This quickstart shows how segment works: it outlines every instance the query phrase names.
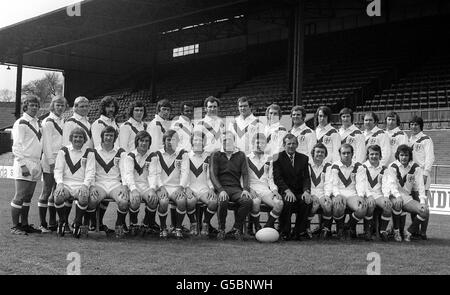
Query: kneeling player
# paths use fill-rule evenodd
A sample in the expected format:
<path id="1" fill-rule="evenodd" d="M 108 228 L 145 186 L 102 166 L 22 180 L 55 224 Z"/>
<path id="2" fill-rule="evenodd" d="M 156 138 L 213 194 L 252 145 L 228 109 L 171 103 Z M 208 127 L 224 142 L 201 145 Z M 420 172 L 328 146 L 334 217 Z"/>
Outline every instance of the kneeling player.
<path id="1" fill-rule="evenodd" d="M 412 223 L 403 235 L 404 241 L 409 242 L 412 234 L 418 234 L 419 226 L 423 223 L 427 222 L 429 217 L 429 210 L 426 204 L 426 196 L 422 170 L 419 165 L 413 162 L 412 153 L 412 149 L 406 145 L 400 145 L 397 150 L 395 155 L 396 161 L 390 164 L 388 170 L 388 184 L 391 197 L 393 212 L 394 239 L 399 242 L 403 241 L 401 234 L 404 230 L 406 216 L 402 215 L 402 210 L 413 214 L 417 214 Z M 418 191 L 420 202 L 413 199 L 411 194 L 413 190 Z M 427 233 L 421 233 L 423 236 Z"/>
<path id="2" fill-rule="evenodd" d="M 392 215 L 392 204 L 389 198 L 389 192 L 387 182 L 387 173 L 385 173 L 386 167 L 380 164 L 380 160 L 382 156 L 380 146 L 376 145 L 370 145 L 367 150 L 367 157 L 368 159 L 363 165 L 365 169 L 367 179 L 366 186 L 366 192 L 368 207 L 364 222 L 365 240 L 371 240 L 373 221 L 373 212 L 376 207 L 373 206 L 374 202 L 376 206 L 382 210 L 381 220 L 379 228 L 380 237 L 384 241 L 388 241 L 388 234 L 386 230 Z"/>
<path id="3" fill-rule="evenodd" d="M 182 149 L 177 149 L 179 140 L 175 130 L 167 130 L 163 136 L 163 142 L 164 148 L 156 152 L 157 158 L 157 166 L 155 179 L 156 183 L 152 184 L 152 187 L 158 188 L 159 204 L 158 215 L 159 213 L 161 228 L 160 237 L 167 238 L 168 234 L 166 223 L 166 219 L 168 211 L 169 201 L 176 203 L 176 214 L 175 237 L 179 239 L 183 239 L 182 228 L 183 220 L 187 210 L 189 219 L 191 224 L 191 233 L 196 234 L 192 229 L 197 227 L 195 214 L 197 199 L 192 195 L 186 196 L 185 189 L 187 187 L 189 175 L 189 161 L 188 154 Z"/>
<path id="4" fill-rule="evenodd" d="M 331 234 L 332 218 L 332 202 L 331 195 L 332 191 L 331 168 L 331 163 L 325 163 L 324 160 L 327 156 L 327 150 L 325 145 L 321 143 L 316 143 L 311 152 L 313 163 L 309 164 L 311 181 L 311 195 L 313 203 L 308 221 L 307 233 L 311 238 L 312 234 L 310 228 L 310 223 L 320 207 L 322 210 L 323 227 L 320 234 L 321 238 L 324 239 L 328 238 Z"/>
<path id="5" fill-rule="evenodd" d="M 153 182 L 150 176 L 155 173 L 149 171 L 154 171 L 155 167 L 155 161 L 154 154 L 150 152 L 149 148 L 152 140 L 149 133 L 145 131 L 140 131 L 136 134 L 135 141 L 135 149 L 128 154 L 125 160 L 125 182 L 130 192 L 129 199 L 130 225 L 130 235 L 135 236 L 139 233 L 138 219 L 138 215 L 140 208 L 141 199 L 146 203 L 145 215 L 141 232 L 144 236 L 146 234 L 149 228 L 155 229 L 159 229 L 155 221 L 155 216 L 159 201 L 157 196 L 155 190 L 151 188 L 149 183 Z"/>
<path id="6" fill-rule="evenodd" d="M 200 131 L 195 131 L 191 138 L 192 151 L 189 154 L 190 167 L 189 178 L 189 187 L 186 188 L 186 194 L 188 199 L 195 198 L 207 206 L 207 207 L 201 229 L 200 236 L 207 236 L 212 228 L 210 222 L 217 210 L 218 206 L 218 198 L 214 191 L 214 188 L 211 182 L 209 174 L 209 155 L 204 150 L 206 142 L 206 135 Z M 197 228 L 191 225 L 191 234 L 196 234 Z"/>
<path id="7" fill-rule="evenodd" d="M 360 220 L 366 216 L 367 210 L 367 203 L 365 197 L 365 187 L 366 177 L 363 166 L 359 163 L 352 160 L 353 156 L 353 148 L 350 144 L 344 143 L 339 149 L 340 159 L 341 160 L 333 164 L 332 169 L 333 203 L 333 214 L 335 217 L 338 233 L 338 237 L 342 240 L 344 231 L 343 228 L 346 207 L 350 209 L 352 213 L 346 227 L 345 233 L 347 237 L 356 237 L 356 225 Z"/>
<path id="8" fill-rule="evenodd" d="M 75 199 L 76 211 L 73 233 L 74 237 L 79 238 L 82 234 L 86 237 L 88 230 L 88 226 L 82 226 L 83 218 L 88 204 L 89 194 L 89 190 L 92 180 L 89 173 L 86 173 L 87 159 L 90 149 L 82 148 L 88 138 L 83 129 L 76 127 L 71 132 L 69 138 L 71 145 L 62 147 L 57 156 L 54 172 L 56 187 L 54 195 L 54 199 L 55 207 L 59 217 L 59 221 L 57 229 L 58 236 L 64 236 L 64 228 L 68 222 L 66 212 L 64 208 L 66 201 L 70 201 Z"/>
<path id="9" fill-rule="evenodd" d="M 120 148 L 115 148 L 114 145 L 118 135 L 117 131 L 111 126 L 107 126 L 102 131 L 100 135 L 101 141 L 101 145 L 95 148 L 93 153 L 90 153 L 88 157 L 89 169 L 87 173 L 92 173 L 91 179 L 94 179 L 91 188 L 87 212 L 87 216 L 95 214 L 95 210 L 102 200 L 108 197 L 114 199 L 117 204 L 117 218 L 115 228 L 116 237 L 124 237 L 124 230 L 125 218 L 128 211 L 129 201 L 129 190 L 121 184 L 125 182 L 125 174 L 124 163 L 126 155 L 125 151 Z M 101 228 L 106 231 L 101 219 L 99 220 Z"/>
<path id="10" fill-rule="evenodd" d="M 269 214 L 267 224 L 266 222 L 265 227 L 273 227 L 276 220 L 281 214 L 283 207 L 283 201 L 281 196 L 278 192 L 278 187 L 275 185 L 273 175 L 273 161 L 268 155 L 264 153 L 267 142 L 266 136 L 262 133 L 258 133 L 253 136 L 252 141 L 253 152 L 249 154 L 248 159 L 250 192 L 252 197 L 253 204 L 250 214 L 250 219 L 248 230 L 249 234 L 253 234 L 253 225 L 254 223 L 256 233 L 261 227 L 259 222 L 260 210 L 261 201 L 273 209 Z"/>

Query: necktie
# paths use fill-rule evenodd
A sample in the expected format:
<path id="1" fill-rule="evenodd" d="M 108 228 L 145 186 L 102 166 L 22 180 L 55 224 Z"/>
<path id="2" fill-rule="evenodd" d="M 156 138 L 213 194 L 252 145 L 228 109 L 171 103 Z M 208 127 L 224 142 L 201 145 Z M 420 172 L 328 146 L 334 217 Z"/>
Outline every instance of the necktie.
<path id="1" fill-rule="evenodd" d="M 290 157 L 292 167 L 294 167 L 294 155 L 290 155 L 289 157 Z"/>

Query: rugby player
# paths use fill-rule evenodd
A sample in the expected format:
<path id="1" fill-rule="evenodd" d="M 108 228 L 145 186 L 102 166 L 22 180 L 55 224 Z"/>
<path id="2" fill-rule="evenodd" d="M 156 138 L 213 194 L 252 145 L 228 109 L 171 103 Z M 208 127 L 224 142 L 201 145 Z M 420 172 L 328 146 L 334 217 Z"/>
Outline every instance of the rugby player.
<path id="1" fill-rule="evenodd" d="M 341 145 L 341 138 L 337 130 L 333 127 L 331 125 L 330 121 L 332 112 L 330 108 L 326 106 L 322 106 L 317 109 L 315 116 L 315 122 L 316 130 L 315 130 L 317 142 L 323 143 L 327 149 L 328 155 L 323 161 L 333 163 L 340 160 L 339 152 L 339 148 Z"/>

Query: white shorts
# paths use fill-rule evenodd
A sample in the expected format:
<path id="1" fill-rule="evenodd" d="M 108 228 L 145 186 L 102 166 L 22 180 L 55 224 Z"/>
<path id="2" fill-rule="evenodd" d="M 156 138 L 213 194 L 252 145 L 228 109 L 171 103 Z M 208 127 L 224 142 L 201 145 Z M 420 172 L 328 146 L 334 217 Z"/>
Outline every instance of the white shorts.
<path id="1" fill-rule="evenodd" d="M 79 189 L 81 188 L 83 184 L 75 185 L 70 186 L 66 184 L 64 184 L 64 188 L 68 191 L 71 197 L 76 197 Z"/>
<path id="2" fill-rule="evenodd" d="M 14 159 L 13 166 L 13 178 L 17 180 L 36 181 L 40 180 L 41 178 L 42 172 L 42 168 L 39 160 L 24 159 L 23 162 L 26 166 L 30 172 L 31 176 L 23 176 L 22 174 L 22 170 L 17 159 Z"/>
<path id="3" fill-rule="evenodd" d="M 319 200 L 325 196 L 324 191 L 323 189 L 319 189 L 311 188 L 311 195 L 316 196 Z"/>
<path id="4" fill-rule="evenodd" d="M 194 190 L 192 189 L 191 189 L 196 197 L 199 198 L 202 196 L 203 196 L 208 194 L 210 189 L 207 187 L 202 187 L 204 188 Z"/>
<path id="5" fill-rule="evenodd" d="M 122 184 L 120 182 L 114 181 L 115 182 L 110 181 L 112 182 L 96 182 L 95 185 L 103 189 L 106 193 L 109 196 L 111 192 L 115 189 L 119 187 L 121 187 Z"/>

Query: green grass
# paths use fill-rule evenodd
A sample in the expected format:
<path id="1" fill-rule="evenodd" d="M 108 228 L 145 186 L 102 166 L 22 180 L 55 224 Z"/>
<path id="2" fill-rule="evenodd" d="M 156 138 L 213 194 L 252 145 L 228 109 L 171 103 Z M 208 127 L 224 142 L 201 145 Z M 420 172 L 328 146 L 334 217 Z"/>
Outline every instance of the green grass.
<path id="1" fill-rule="evenodd" d="M 0 201 L 0 274 L 65 274 L 68 263 L 66 257 L 69 252 L 77 252 L 81 254 L 81 274 L 147 274 L 156 275 L 179 274 L 183 275 L 226 274 L 355 274 L 365 275 L 368 263 L 366 259 L 369 252 L 378 252 L 381 256 L 381 274 L 450 274 L 449 254 L 450 240 L 450 216 L 432 215 L 429 227 L 429 241 L 414 241 L 409 244 L 401 243 L 366 242 L 361 240 L 341 242 L 331 241 L 280 242 L 271 244 L 262 244 L 253 240 L 241 242 L 229 240 L 218 242 L 213 240 L 188 239 L 181 241 L 171 240 L 163 241 L 153 237 L 116 240 L 100 234 L 84 239 L 77 240 L 69 236 L 59 238 L 52 234 L 38 234 L 26 236 L 14 236 L 10 234 L 11 221 L 9 204 L 14 193 L 14 184 L 12 180 L 0 179 L 1 196 Z M 31 203 L 30 222 L 38 225 L 37 201 L 41 188 L 39 183 Z M 115 218 L 115 205 L 111 204 L 105 217 L 105 223 L 112 228 Z M 232 213 L 229 224 L 231 225 Z"/>

